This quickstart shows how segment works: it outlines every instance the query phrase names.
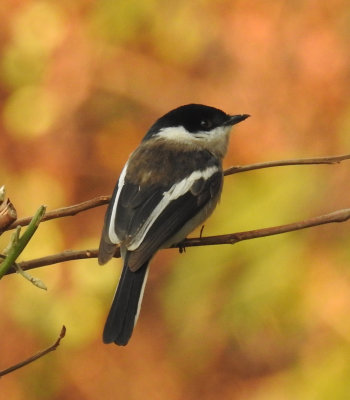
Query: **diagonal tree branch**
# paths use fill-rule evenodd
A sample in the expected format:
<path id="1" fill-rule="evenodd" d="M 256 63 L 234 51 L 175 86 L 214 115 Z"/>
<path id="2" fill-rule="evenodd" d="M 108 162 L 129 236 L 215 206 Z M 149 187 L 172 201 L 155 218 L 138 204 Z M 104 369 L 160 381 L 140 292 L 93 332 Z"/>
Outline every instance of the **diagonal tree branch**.
<path id="1" fill-rule="evenodd" d="M 184 243 L 184 247 L 190 247 L 207 245 L 234 244 L 246 240 L 270 236 L 285 233 L 331 223 L 339 223 L 344 222 L 350 219 L 350 208 L 336 211 L 331 213 L 294 223 L 272 227 L 234 233 L 230 234 L 208 237 L 190 239 L 186 239 Z"/>
<path id="2" fill-rule="evenodd" d="M 42 219 L 41 222 L 53 219 L 65 217 L 69 216 L 73 216 L 83 211 L 103 205 L 108 204 L 110 200 L 111 196 L 101 196 L 88 200 L 78 204 L 53 210 L 45 214 Z M 26 217 L 21 219 L 18 219 L 14 222 L 8 227 L 5 229 L 8 230 L 14 229 L 18 226 L 24 226 L 28 225 L 32 217 Z"/>
<path id="3" fill-rule="evenodd" d="M 0 377 L 1 377 L 12 372 L 25 366 L 31 363 L 44 356 L 50 352 L 56 350 L 57 348 L 60 344 L 61 339 L 63 339 L 65 335 L 66 331 L 66 329 L 64 325 L 63 325 L 59 336 L 53 345 L 29 358 L 4 370 L 0 371 Z"/>
<path id="4" fill-rule="evenodd" d="M 266 162 L 253 164 L 242 166 L 234 166 L 229 168 L 224 171 L 224 176 L 231 175 L 237 173 L 243 172 L 260 169 L 275 167 L 284 166 L 307 165 L 332 164 L 336 164 L 346 160 L 350 159 L 350 154 L 345 154 L 345 155 L 326 157 L 311 158 L 295 159 L 283 160 Z"/>
<path id="5" fill-rule="evenodd" d="M 247 165 L 243 166 L 234 166 L 224 171 L 225 176 L 259 169 L 275 167 L 281 166 L 302 165 L 333 164 L 339 163 L 342 161 L 350 159 L 350 154 L 317 158 L 297 159 L 273 161 Z M 42 219 L 43 221 L 75 215 L 86 210 L 108 204 L 111 196 L 100 196 L 75 205 L 74 205 L 57 209 L 46 213 Z M 24 226 L 28 225 L 32 217 L 27 217 L 25 218 L 19 219 L 6 228 L 6 230 L 14 229 L 18 226 Z"/>
<path id="6" fill-rule="evenodd" d="M 264 237 L 285 233 L 330 223 L 339 223 L 344 222 L 350 219 L 350 208 L 336 211 L 325 215 L 315 217 L 310 219 L 289 224 L 254 230 L 246 231 L 223 235 L 185 239 L 179 246 L 173 246 L 179 248 L 199 246 L 227 244 L 234 244 L 241 241 Z M 91 250 L 71 251 L 71 250 L 48 256 L 18 263 L 23 270 L 27 270 L 35 268 L 73 260 L 92 258 L 96 258 L 98 254 L 98 249 Z M 114 257 L 120 257 L 120 251 L 117 247 Z M 15 272 L 14 267 L 8 271 L 8 274 Z"/>

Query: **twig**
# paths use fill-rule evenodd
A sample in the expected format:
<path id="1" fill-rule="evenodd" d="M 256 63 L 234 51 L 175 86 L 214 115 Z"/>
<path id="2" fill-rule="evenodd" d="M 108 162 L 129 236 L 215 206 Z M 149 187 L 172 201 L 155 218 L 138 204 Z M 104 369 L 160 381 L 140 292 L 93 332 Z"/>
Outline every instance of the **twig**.
<path id="1" fill-rule="evenodd" d="M 83 211 L 103 205 L 109 203 L 111 196 L 100 196 L 89 200 L 85 201 L 72 206 L 64 207 L 48 212 L 42 217 L 42 222 L 53 219 L 60 218 L 68 216 L 73 216 Z M 17 220 L 8 227 L 7 226 L 6 230 L 10 230 L 15 228 L 18 226 L 24 226 L 28 225 L 32 217 L 25 217 Z"/>
<path id="2" fill-rule="evenodd" d="M 31 269 L 63 262 L 82 259 L 97 258 L 98 254 L 98 249 L 93 249 L 91 250 L 82 250 L 76 251 L 70 250 L 66 250 L 60 253 L 31 260 L 17 263 L 24 271 Z M 114 257 L 120 257 L 119 247 L 117 248 Z M 16 272 L 14 268 L 12 268 L 7 272 L 10 274 Z"/>
<path id="3" fill-rule="evenodd" d="M 56 350 L 57 348 L 60 344 L 61 339 L 63 339 L 65 335 L 66 331 L 66 329 L 64 325 L 63 325 L 59 336 L 55 343 L 46 349 L 23 361 L 2 371 L 0 371 L 0 377 L 1 377 L 12 372 L 25 366 L 31 363 L 44 356 L 50 352 Z"/>
<path id="4" fill-rule="evenodd" d="M 229 168 L 224 171 L 225 176 L 237 173 L 260 169 L 275 167 L 280 166 L 304 165 L 327 164 L 334 164 L 339 163 L 342 161 L 350 159 L 350 153 L 345 155 L 326 157 L 315 158 L 295 159 L 285 160 L 265 162 L 261 163 L 252 164 L 244 166 L 234 166 Z"/>
<path id="5" fill-rule="evenodd" d="M 234 244 L 241 241 L 264 237 L 285 233 L 330 223 L 339 223 L 344 222 L 350 219 L 350 208 L 340 210 L 324 215 L 316 217 L 310 219 L 289 224 L 266 228 L 223 235 L 190 239 L 186 239 L 183 243 L 184 246 L 188 247 L 225 244 Z"/>
<path id="6" fill-rule="evenodd" d="M 330 157 L 284 160 L 267 162 L 242 166 L 234 166 L 224 171 L 225 176 L 237 173 L 260 169 L 280 166 L 297 165 L 326 164 L 332 164 L 339 163 L 350 158 L 350 154 Z M 46 213 L 42 219 L 43 222 L 52 219 L 75 215 L 86 210 L 101 206 L 109 203 L 111 196 L 101 196 L 94 198 L 75 205 L 60 208 Z M 7 231 L 15 228 L 18 226 L 27 226 L 32 217 L 27 217 L 25 218 L 19 219 L 6 228 Z"/>
<path id="7" fill-rule="evenodd" d="M 178 246 L 173 246 L 180 248 L 199 246 L 227 244 L 234 244 L 246 240 L 280 234 L 325 224 L 345 222 L 350 219 L 350 208 L 336 211 L 331 213 L 306 220 L 284 225 L 260 229 L 240 232 L 230 234 L 206 237 L 202 237 L 186 239 Z M 96 258 L 98 254 L 98 249 L 91 250 L 75 251 L 67 251 L 49 256 L 17 263 L 23 270 L 27 270 L 44 266 L 72 260 L 92 258 Z M 118 247 L 114 257 L 120 257 L 120 252 Z M 12 268 L 7 274 L 15 272 Z"/>

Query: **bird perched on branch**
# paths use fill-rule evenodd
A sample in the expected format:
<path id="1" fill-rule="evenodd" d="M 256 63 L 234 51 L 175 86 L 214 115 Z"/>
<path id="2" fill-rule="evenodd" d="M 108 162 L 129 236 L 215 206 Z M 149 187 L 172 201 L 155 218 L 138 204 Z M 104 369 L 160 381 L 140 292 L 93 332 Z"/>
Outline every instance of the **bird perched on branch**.
<path id="1" fill-rule="evenodd" d="M 103 333 L 103 342 L 108 343 L 114 342 L 118 345 L 127 345 L 138 318 L 147 277 L 150 261 L 158 250 L 179 243 L 212 213 L 219 200 L 223 183 L 222 160 L 228 148 L 229 136 L 232 126 L 246 119 L 249 115 L 229 115 L 219 109 L 199 104 L 188 104 L 172 110 L 157 120 L 151 127 L 136 150 L 131 154 L 120 175 L 107 210 L 99 250 L 98 264 L 104 264 L 112 258 L 119 244 L 124 265 Z"/>

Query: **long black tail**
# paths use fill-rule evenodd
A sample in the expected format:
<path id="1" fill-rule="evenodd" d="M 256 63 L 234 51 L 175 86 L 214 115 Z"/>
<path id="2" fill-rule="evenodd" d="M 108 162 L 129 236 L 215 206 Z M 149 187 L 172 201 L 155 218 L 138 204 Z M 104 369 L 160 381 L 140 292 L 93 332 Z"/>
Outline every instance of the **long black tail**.
<path id="1" fill-rule="evenodd" d="M 122 346 L 127 344 L 132 334 L 134 326 L 136 325 L 141 305 L 144 289 L 147 279 L 148 266 L 149 262 L 144 264 L 135 272 L 131 271 L 125 261 L 119 283 L 113 301 L 104 329 L 103 336 L 104 343 L 115 343 Z"/>

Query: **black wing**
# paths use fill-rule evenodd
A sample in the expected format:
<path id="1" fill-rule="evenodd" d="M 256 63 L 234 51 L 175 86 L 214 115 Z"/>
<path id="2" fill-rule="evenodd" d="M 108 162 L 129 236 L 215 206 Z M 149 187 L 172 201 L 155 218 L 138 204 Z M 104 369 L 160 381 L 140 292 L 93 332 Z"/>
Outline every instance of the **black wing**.
<path id="1" fill-rule="evenodd" d="M 120 194 L 116 212 L 116 218 L 114 222 L 114 229 L 121 242 L 126 242 L 126 246 L 130 239 L 134 238 L 140 229 L 149 217 L 154 209 L 161 200 L 164 192 L 167 192 L 169 188 L 165 186 L 154 185 L 146 186 L 142 186 L 129 182 L 125 182 Z"/>
<path id="2" fill-rule="evenodd" d="M 193 182 L 190 190 L 174 200 L 170 201 L 165 208 L 156 218 L 140 244 L 135 250 L 127 252 L 126 259 L 130 269 L 135 271 L 139 268 L 154 255 L 154 253 L 166 243 L 188 223 L 202 211 L 203 215 L 201 219 L 197 221 L 197 225 L 206 219 L 215 205 L 220 195 L 222 184 L 222 171 L 217 171 L 207 181 L 201 178 Z M 131 218 L 126 222 L 122 216 L 123 234 L 130 235 L 132 239 L 148 218 L 159 202 L 163 198 L 164 188 L 155 188 L 154 192 L 145 197 L 145 201 L 140 204 L 135 208 L 126 210 Z M 120 221 L 118 216 L 116 222 L 116 231 L 121 233 Z M 183 233 L 186 235 L 197 226 L 189 226 L 188 232 Z M 213 207 L 207 207 L 212 201 Z M 125 221 L 127 224 L 123 225 Z"/>
<path id="3" fill-rule="evenodd" d="M 169 188 L 165 186 L 153 185 L 140 187 L 139 185 L 127 181 L 122 183 L 123 185 L 120 191 L 118 200 L 117 198 L 119 187 L 119 180 L 116 185 L 113 193 L 105 216 L 104 225 L 100 242 L 98 260 L 101 265 L 106 263 L 113 257 L 117 244 L 126 242 L 134 237 L 152 212 L 157 204 Z M 109 233 L 111 224 L 118 240 L 116 241 L 111 239 Z M 114 221 L 112 221 L 112 212 L 115 205 L 117 201 Z"/>

